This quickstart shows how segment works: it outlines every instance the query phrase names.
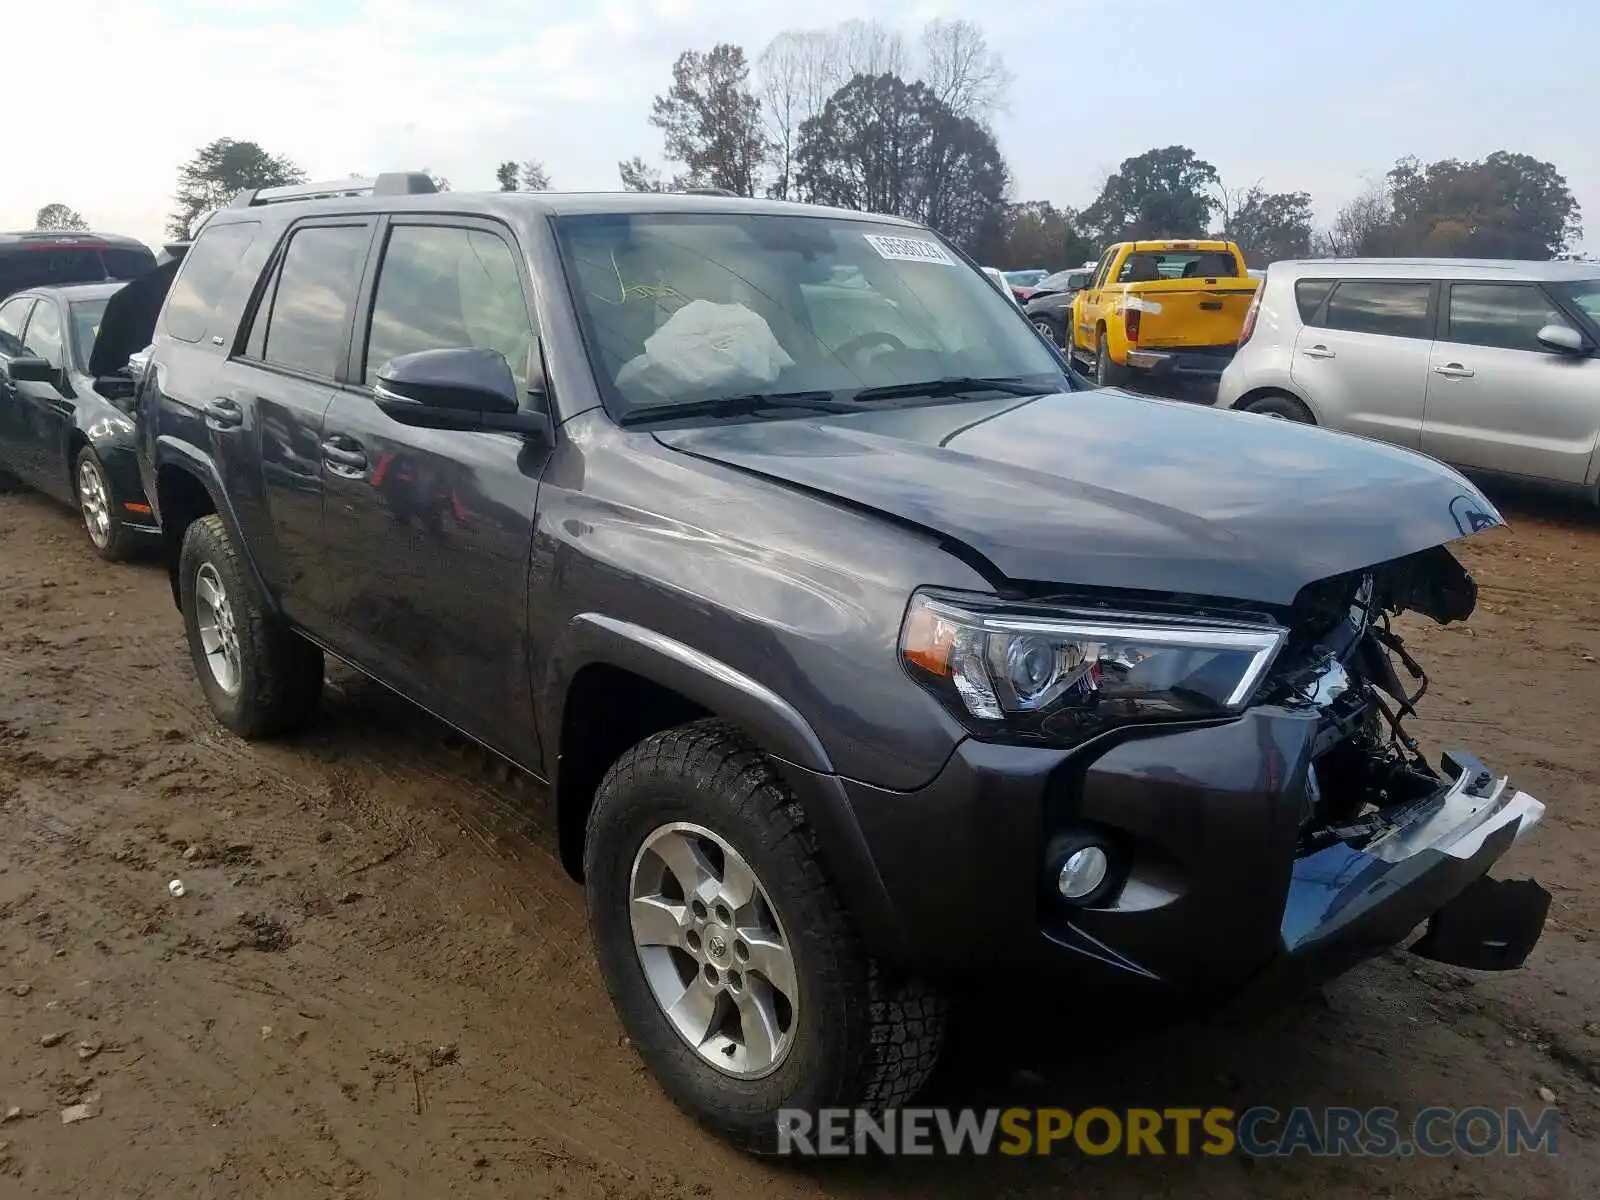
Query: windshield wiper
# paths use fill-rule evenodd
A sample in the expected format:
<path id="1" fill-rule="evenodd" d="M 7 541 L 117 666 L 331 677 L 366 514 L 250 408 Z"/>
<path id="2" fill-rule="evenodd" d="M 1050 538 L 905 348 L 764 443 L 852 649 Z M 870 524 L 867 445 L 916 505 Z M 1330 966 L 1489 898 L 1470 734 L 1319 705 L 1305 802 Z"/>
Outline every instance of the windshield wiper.
<path id="1" fill-rule="evenodd" d="M 930 398 L 951 397 L 985 391 L 1017 396 L 1039 396 L 1051 394 L 1061 389 L 1011 378 L 947 377 L 941 379 L 864 388 L 851 394 L 855 402 L 867 402 L 905 398 Z"/>
<path id="2" fill-rule="evenodd" d="M 656 405 L 642 406 L 623 415 L 618 424 L 629 426 L 659 420 L 708 416 L 743 416 L 784 409 L 844 413 L 858 411 L 853 404 L 837 401 L 831 391 L 818 390 L 783 393 L 756 393 Z"/>

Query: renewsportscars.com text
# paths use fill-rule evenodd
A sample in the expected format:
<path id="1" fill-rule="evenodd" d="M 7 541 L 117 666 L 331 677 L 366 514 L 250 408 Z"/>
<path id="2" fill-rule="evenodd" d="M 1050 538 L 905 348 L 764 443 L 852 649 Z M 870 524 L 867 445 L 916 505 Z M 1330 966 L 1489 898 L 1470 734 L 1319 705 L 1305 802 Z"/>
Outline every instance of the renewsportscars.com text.
<path id="1" fill-rule="evenodd" d="M 865 1154 L 975 1156 L 1046 1156 L 1054 1154 L 1173 1156 L 1206 1155 L 1357 1157 L 1555 1154 L 1558 1123 L 1556 1110 L 1428 1107 L 1407 1120 L 1394 1108 L 1298 1107 L 1287 1110 L 1259 1106 L 1238 1110 L 1224 1107 L 1090 1108 L 1075 1112 L 1061 1108 L 958 1109 L 908 1108 L 873 1114 L 853 1109 L 781 1110 L 778 1119 L 778 1153 L 809 1157 Z"/>

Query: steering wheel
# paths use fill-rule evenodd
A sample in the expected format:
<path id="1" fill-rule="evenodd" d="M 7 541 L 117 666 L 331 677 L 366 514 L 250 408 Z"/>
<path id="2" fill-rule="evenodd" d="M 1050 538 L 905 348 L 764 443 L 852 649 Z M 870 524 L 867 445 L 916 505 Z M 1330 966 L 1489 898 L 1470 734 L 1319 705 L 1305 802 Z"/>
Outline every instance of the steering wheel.
<path id="1" fill-rule="evenodd" d="M 874 331 L 859 336 L 840 346 L 835 351 L 836 356 L 845 360 L 857 360 L 869 350 L 879 348 L 903 351 L 907 349 L 903 341 L 894 335 L 880 331 Z"/>

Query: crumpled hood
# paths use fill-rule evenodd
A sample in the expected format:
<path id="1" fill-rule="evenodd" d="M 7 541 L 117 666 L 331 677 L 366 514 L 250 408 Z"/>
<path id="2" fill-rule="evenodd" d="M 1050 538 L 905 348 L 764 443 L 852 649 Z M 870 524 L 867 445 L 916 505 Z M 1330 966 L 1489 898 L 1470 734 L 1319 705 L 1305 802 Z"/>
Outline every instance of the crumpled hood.
<path id="1" fill-rule="evenodd" d="M 1100 389 L 1038 397 L 882 410 L 841 417 L 746 422 L 657 432 L 663 445 L 882 512 L 959 542 L 1008 581 L 1184 594 L 1286 606 L 1311 582 L 1416 552 L 1504 522 L 1495 507 L 1457 472 L 1427 457 L 1368 440 L 1284 421 Z"/>

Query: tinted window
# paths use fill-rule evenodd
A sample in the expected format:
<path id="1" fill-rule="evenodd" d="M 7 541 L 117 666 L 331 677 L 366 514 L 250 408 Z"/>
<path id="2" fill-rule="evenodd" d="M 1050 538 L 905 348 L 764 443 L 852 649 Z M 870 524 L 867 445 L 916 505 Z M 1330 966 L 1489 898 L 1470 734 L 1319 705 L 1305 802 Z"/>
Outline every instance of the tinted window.
<path id="1" fill-rule="evenodd" d="M 36 305 L 24 339 L 24 352 L 46 359 L 54 367 L 59 369 L 64 365 L 62 327 L 58 305 L 54 302 L 42 300 Z"/>
<path id="2" fill-rule="evenodd" d="M 1295 293 L 1297 306 L 1302 323 L 1311 324 L 1323 301 L 1332 289 L 1336 281 L 1332 279 L 1305 279 L 1295 282 Z"/>
<path id="3" fill-rule="evenodd" d="M 1428 313 L 1431 284 L 1425 281 L 1389 281 L 1345 280 L 1338 285 L 1328 303 L 1322 326 L 1331 329 L 1413 338 L 1428 338 L 1431 333 Z"/>
<path id="4" fill-rule="evenodd" d="M 166 301 L 164 323 L 166 331 L 173 337 L 188 342 L 198 342 L 205 334 L 213 313 L 226 293 L 246 251 L 257 236 L 259 224 L 255 222 L 208 227 L 186 255 Z"/>
<path id="5" fill-rule="evenodd" d="M 1549 324 L 1571 328 L 1571 323 L 1541 290 L 1531 285 L 1480 283 L 1458 283 L 1451 286 L 1447 338 L 1455 343 L 1533 351 L 1545 351 L 1537 337 L 1538 331 Z"/>
<path id="6" fill-rule="evenodd" d="M 1232 278 L 1238 275 L 1237 263 L 1231 253 L 1212 251 L 1157 251 L 1131 253 L 1118 273 L 1118 282 L 1133 282 L 1142 279 L 1201 278 Z"/>
<path id="7" fill-rule="evenodd" d="M 383 364 L 396 356 L 421 350 L 471 346 L 497 350 L 505 357 L 519 383 L 526 386 L 533 337 L 516 260 L 509 246 L 497 236 L 481 230 L 432 226 L 395 226 L 390 233 L 378 277 L 365 361 L 365 382 L 372 383 Z"/>
<path id="8" fill-rule="evenodd" d="M 301 228 L 291 236 L 271 304 L 262 355 L 267 363 L 332 378 L 343 353 L 347 319 L 358 285 L 362 262 L 370 237 L 370 229 L 363 225 Z"/>
<path id="9" fill-rule="evenodd" d="M 0 255 L 0 295 L 7 295 L 24 289 L 77 283 L 102 281 L 108 276 L 101 249 L 93 246 L 50 246 L 25 245 Z"/>
<path id="10" fill-rule="evenodd" d="M 0 354 L 15 356 L 22 353 L 21 335 L 31 308 L 34 302 L 32 298 L 17 298 L 0 306 Z"/>
<path id="11" fill-rule="evenodd" d="M 105 274 L 108 278 L 120 280 L 131 280 L 153 268 L 156 264 L 154 255 L 145 248 L 137 248 L 109 247 L 100 252 Z"/>

